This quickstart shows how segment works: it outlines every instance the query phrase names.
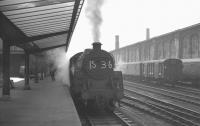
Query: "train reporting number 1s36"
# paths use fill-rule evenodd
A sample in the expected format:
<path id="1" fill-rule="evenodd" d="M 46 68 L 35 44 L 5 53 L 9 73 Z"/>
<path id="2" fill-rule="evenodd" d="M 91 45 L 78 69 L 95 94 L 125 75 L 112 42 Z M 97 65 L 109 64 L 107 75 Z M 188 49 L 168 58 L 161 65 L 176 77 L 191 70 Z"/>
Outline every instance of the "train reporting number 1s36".
<path id="1" fill-rule="evenodd" d="M 102 60 L 98 61 L 90 60 L 89 63 L 89 68 L 90 70 L 97 69 L 107 69 L 105 68 L 112 69 L 113 67 L 113 66 L 110 60 L 108 61 Z"/>

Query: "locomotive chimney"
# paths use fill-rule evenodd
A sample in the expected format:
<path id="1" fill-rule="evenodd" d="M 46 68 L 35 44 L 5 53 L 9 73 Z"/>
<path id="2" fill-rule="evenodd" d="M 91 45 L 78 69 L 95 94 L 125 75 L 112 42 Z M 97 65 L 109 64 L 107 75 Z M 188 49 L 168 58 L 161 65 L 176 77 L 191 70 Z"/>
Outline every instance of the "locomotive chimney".
<path id="1" fill-rule="evenodd" d="M 101 45 L 103 45 L 99 42 L 95 42 L 91 45 L 93 45 L 93 49 L 96 50 L 101 50 Z"/>
<path id="2" fill-rule="evenodd" d="M 146 30 L 146 40 L 149 40 L 150 38 L 150 29 L 148 27 Z"/>
<path id="3" fill-rule="evenodd" d="M 115 48 L 116 50 L 119 49 L 119 35 L 115 35 Z"/>

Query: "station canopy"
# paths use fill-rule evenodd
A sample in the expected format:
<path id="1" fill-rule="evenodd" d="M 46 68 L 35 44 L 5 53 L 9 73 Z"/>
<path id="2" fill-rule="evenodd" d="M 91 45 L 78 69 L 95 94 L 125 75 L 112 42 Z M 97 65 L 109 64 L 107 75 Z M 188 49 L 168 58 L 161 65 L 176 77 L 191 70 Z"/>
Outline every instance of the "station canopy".
<path id="1" fill-rule="evenodd" d="M 65 46 L 68 48 L 72 35 L 76 25 L 84 3 L 84 0 L 0 0 L 0 38 L 6 42 L 9 42 L 11 46 L 17 46 L 31 53 L 34 53 Z"/>

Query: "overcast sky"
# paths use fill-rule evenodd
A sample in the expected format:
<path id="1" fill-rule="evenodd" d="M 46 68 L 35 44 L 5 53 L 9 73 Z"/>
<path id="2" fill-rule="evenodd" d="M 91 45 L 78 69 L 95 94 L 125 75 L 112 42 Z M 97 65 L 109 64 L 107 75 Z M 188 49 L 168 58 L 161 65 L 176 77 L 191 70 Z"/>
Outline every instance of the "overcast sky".
<path id="1" fill-rule="evenodd" d="M 100 38 L 100 42 L 104 45 L 101 47 L 105 50 L 110 51 L 115 48 L 115 35 L 119 35 L 120 43 L 120 47 L 121 47 L 135 43 L 144 40 L 146 36 L 146 28 L 150 28 L 150 37 L 154 37 L 166 33 L 182 28 L 196 24 L 200 22 L 200 0 L 104 0 L 104 3 L 101 9 L 103 21 L 100 30 L 101 34 Z M 71 55 L 84 50 L 86 48 L 90 48 L 93 41 L 91 30 L 91 25 L 85 13 L 85 9 L 87 5 L 87 0 L 85 0 L 84 6 L 83 8 L 74 32 L 72 38 L 68 51 L 69 55 Z"/>

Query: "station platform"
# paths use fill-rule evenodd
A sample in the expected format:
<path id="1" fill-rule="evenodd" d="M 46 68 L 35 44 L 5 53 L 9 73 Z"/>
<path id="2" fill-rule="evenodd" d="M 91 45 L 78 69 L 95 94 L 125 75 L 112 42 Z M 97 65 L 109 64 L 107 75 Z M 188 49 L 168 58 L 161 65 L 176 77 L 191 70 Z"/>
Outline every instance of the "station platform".
<path id="1" fill-rule="evenodd" d="M 67 86 L 57 81 L 53 81 L 52 82 L 50 78 L 45 78 L 44 80 L 40 81 L 38 82 L 40 83 L 35 83 L 31 80 L 30 83 L 31 90 L 25 90 L 23 89 L 24 85 L 24 81 L 19 82 L 14 84 L 15 88 L 11 90 L 10 98 L 7 100 L 0 100 L 0 126 L 81 126 L 81 123 L 75 107 Z M 2 98 L 2 88 L 0 88 L 0 98 Z"/>

